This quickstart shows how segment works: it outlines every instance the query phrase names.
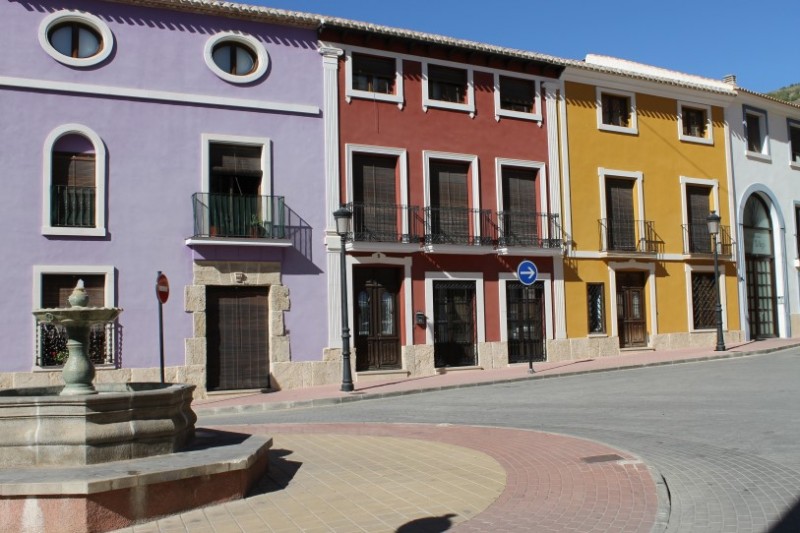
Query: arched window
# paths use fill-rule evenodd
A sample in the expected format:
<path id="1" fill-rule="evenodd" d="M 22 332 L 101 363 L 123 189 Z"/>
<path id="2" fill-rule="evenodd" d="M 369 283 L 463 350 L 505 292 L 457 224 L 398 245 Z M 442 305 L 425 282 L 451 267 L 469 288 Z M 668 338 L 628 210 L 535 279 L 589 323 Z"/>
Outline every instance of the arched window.
<path id="1" fill-rule="evenodd" d="M 97 134 L 82 125 L 71 124 L 59 127 L 50 134 L 45 142 L 44 151 L 44 166 L 43 233 L 51 235 L 72 235 L 105 236 L 105 190 L 106 154 L 104 144 Z"/>

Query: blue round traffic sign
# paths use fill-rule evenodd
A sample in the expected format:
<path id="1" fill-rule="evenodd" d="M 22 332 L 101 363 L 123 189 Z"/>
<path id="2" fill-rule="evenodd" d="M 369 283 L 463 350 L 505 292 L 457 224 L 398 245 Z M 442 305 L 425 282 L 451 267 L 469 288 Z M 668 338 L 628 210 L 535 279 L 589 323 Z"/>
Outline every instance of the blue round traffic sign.
<path id="1" fill-rule="evenodd" d="M 517 268 L 517 276 L 520 282 L 528 286 L 533 284 L 537 280 L 538 274 L 538 270 L 535 264 L 531 261 L 526 259 L 520 262 Z"/>

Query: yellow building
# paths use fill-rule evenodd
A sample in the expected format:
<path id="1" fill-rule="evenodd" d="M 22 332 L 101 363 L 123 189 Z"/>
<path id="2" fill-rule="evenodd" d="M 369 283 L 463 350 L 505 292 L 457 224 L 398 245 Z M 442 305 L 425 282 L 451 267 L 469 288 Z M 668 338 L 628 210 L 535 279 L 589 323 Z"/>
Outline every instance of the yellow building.
<path id="1" fill-rule="evenodd" d="M 603 56 L 588 56 L 586 62 L 565 70 L 561 110 L 563 224 L 570 242 L 564 264 L 566 341 L 551 344 L 550 360 L 615 354 L 627 349 L 671 349 L 699 346 L 716 346 L 716 297 L 712 243 L 716 240 L 720 267 L 720 297 L 725 341 L 732 342 L 741 338 L 731 224 L 733 210 L 724 109 L 734 98 L 733 87 L 723 82 L 696 77 Z M 716 237 L 710 234 L 706 219 L 712 211 L 721 216 L 721 228 Z"/>

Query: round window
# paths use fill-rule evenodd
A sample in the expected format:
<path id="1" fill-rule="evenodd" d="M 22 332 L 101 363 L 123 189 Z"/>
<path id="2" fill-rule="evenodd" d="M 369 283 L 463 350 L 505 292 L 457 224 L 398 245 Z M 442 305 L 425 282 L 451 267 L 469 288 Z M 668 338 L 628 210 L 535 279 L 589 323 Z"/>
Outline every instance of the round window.
<path id="1" fill-rule="evenodd" d="M 214 63 L 223 71 L 232 75 L 243 76 L 251 73 L 255 70 L 257 63 L 257 58 L 253 51 L 239 43 L 229 42 L 224 42 L 214 47 L 212 55 Z"/>
<path id="2" fill-rule="evenodd" d="M 48 33 L 48 41 L 58 52 L 65 56 L 75 58 L 88 58 L 93 56 L 100 52 L 102 48 L 102 41 L 100 35 L 92 28 L 79 22 L 66 22 L 54 26 Z"/>
<path id="3" fill-rule="evenodd" d="M 264 75 L 268 67 L 269 57 L 266 50 L 261 42 L 249 35 L 231 32 L 225 32 L 216 35 L 207 41 L 205 48 L 205 60 L 208 66 L 217 76 L 231 83 L 248 83 L 258 79 Z"/>
<path id="4" fill-rule="evenodd" d="M 61 63 L 77 67 L 84 67 L 98 64 L 108 57 L 113 47 L 113 35 L 107 25 L 97 17 L 86 13 L 75 11 L 58 11 L 47 16 L 41 23 L 39 35 L 40 44 L 46 53 Z"/>

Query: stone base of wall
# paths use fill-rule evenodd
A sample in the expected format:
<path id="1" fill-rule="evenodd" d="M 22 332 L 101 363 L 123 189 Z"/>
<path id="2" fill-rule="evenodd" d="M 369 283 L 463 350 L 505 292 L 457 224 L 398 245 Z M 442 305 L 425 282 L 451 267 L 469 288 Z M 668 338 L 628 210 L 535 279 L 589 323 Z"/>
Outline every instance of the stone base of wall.
<path id="1" fill-rule="evenodd" d="M 800 314 L 790 314 L 791 334 L 792 337 L 796 337 L 800 336 Z"/>
<path id="2" fill-rule="evenodd" d="M 324 349 L 322 361 L 270 362 L 271 390 L 284 390 L 336 384 L 342 381 L 341 348 Z M 618 337 L 601 336 L 570 339 L 546 340 L 547 361 L 552 362 L 588 359 L 621 354 Z M 658 334 L 652 337 L 650 346 L 644 349 L 667 350 L 706 347 L 714 349 L 717 334 L 713 331 L 702 332 Z M 402 370 L 411 378 L 435 375 L 433 345 L 414 345 L 401 347 Z M 0 388 L 9 388 L 63 385 L 60 370 L 50 371 L 0 373 Z M 165 371 L 166 382 L 195 384 L 195 399 L 202 399 L 208 395 L 205 387 L 206 369 L 204 364 L 195 364 L 182 367 L 168 367 Z M 101 369 L 97 371 L 96 383 L 159 381 L 159 368 L 133 369 Z M 485 342 L 478 345 L 478 366 L 485 369 L 504 368 L 508 366 L 508 346 L 506 342 Z M 724 333 L 725 343 L 735 344 L 744 341 L 743 331 L 729 331 Z M 356 354 L 354 349 L 351 354 L 351 368 L 354 382 L 359 382 L 355 369 Z M 800 332 L 800 316 L 793 315 L 793 331 Z"/>

